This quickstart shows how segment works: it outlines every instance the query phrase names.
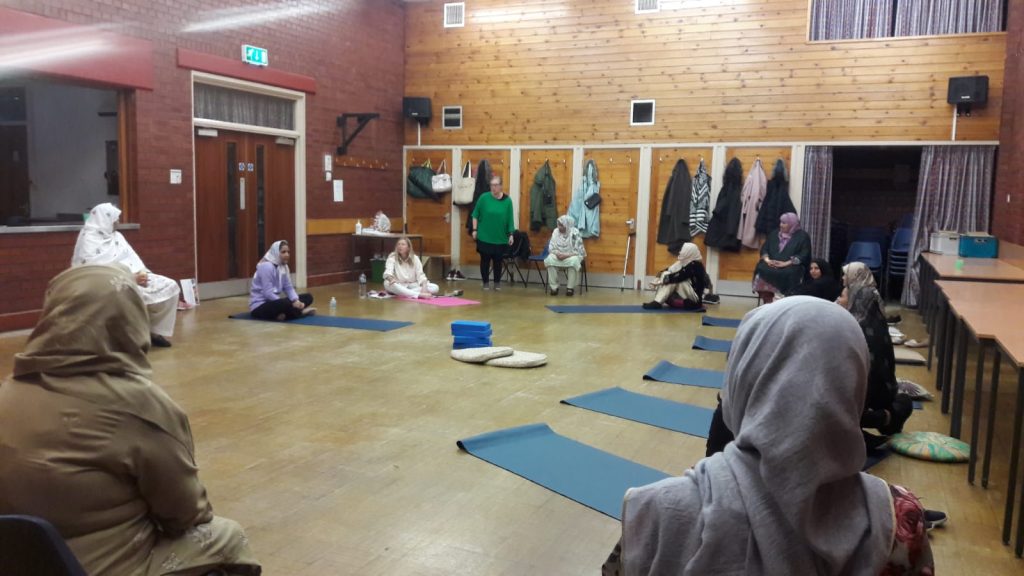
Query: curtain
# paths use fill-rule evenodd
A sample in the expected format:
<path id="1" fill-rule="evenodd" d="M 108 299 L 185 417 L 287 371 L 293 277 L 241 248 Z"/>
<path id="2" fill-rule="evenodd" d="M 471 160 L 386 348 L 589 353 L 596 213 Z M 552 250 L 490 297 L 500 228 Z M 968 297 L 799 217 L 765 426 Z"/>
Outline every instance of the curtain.
<path id="1" fill-rule="evenodd" d="M 997 32 L 1002 30 L 1003 0 L 898 0 L 896 5 L 895 28 L 895 36 L 959 34 L 986 32 Z"/>
<path id="2" fill-rule="evenodd" d="M 908 261 L 913 265 L 908 267 L 901 300 L 904 306 L 916 306 L 919 294 L 919 254 L 928 247 L 931 232 L 939 230 L 952 230 L 960 232 L 988 232 L 996 146 L 928 146 L 923 148 L 915 211 L 916 217 Z"/>
<path id="3" fill-rule="evenodd" d="M 194 87 L 194 117 L 199 118 L 290 130 L 295 130 L 294 111 L 294 102 L 286 99 L 215 86 L 196 83 Z"/>
<path id="4" fill-rule="evenodd" d="M 811 11 L 810 40 L 831 40 L 887 37 L 891 35 L 894 0 L 813 0 Z"/>
<path id="5" fill-rule="evenodd" d="M 805 152 L 805 157 L 801 211 L 801 226 L 811 236 L 812 252 L 813 257 L 827 259 L 829 255 L 833 159 L 833 148 L 829 146 L 808 146 Z"/>

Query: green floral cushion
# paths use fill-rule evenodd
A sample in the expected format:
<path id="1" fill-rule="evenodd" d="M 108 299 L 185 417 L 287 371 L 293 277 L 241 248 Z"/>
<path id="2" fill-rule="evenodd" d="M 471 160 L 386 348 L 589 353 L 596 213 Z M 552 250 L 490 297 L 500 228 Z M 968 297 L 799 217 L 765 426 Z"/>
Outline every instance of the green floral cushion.
<path id="1" fill-rule="evenodd" d="M 941 462 L 967 462 L 970 449 L 968 444 L 958 439 L 934 432 L 904 432 L 891 437 L 888 444 L 892 451 L 907 456 L 920 459 Z"/>

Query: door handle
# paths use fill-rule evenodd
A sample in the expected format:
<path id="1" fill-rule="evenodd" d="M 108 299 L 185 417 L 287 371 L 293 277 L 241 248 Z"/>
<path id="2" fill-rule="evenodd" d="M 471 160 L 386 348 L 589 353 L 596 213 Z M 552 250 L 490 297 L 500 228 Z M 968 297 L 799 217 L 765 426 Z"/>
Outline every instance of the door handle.
<path id="1" fill-rule="evenodd" d="M 239 210 L 245 210 L 246 190 L 246 185 L 245 187 L 246 179 L 243 177 L 239 177 Z"/>

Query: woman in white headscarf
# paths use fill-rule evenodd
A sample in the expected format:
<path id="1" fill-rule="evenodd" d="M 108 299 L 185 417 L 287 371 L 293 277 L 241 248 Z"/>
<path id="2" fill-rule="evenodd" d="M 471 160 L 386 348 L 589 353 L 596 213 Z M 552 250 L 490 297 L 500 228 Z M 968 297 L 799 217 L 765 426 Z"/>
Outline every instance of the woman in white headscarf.
<path id="1" fill-rule="evenodd" d="M 548 270 L 548 279 L 550 294 L 556 297 L 559 287 L 557 269 L 565 269 L 567 278 L 566 295 L 573 296 L 578 282 L 578 274 L 586 257 L 586 253 L 580 231 L 576 228 L 574 219 L 568 215 L 564 215 L 557 218 L 556 227 L 547 246 L 548 255 L 543 262 Z"/>
<path id="2" fill-rule="evenodd" d="M 257 265 L 250 287 L 250 299 L 249 306 L 251 316 L 258 319 L 283 321 L 292 320 L 315 313 L 316 309 L 312 307 L 313 297 L 310 293 L 298 294 L 291 283 L 289 266 L 290 256 L 290 248 L 287 240 L 279 240 L 274 242 Z"/>
<path id="3" fill-rule="evenodd" d="M 866 456 L 859 422 L 866 389 L 868 356 L 862 333 L 853 317 L 838 306 L 816 298 L 798 295 L 747 313 L 734 339 L 721 395 L 724 421 L 737 437 L 723 451 L 700 461 L 682 476 L 626 491 L 623 505 L 621 542 L 605 565 L 605 574 L 648 575 L 742 574 L 747 575 L 826 575 L 933 574 L 934 567 L 920 502 L 907 491 L 861 471 Z"/>
<path id="4" fill-rule="evenodd" d="M 677 261 L 668 268 L 659 273 L 650 286 L 656 290 L 653 301 L 641 305 L 645 309 L 660 309 L 667 303 L 675 307 L 686 309 L 698 309 L 703 307 L 703 295 L 707 287 L 706 274 L 699 248 L 694 243 L 683 243 L 677 257 Z"/>
<path id="5" fill-rule="evenodd" d="M 152 346 L 171 347 L 168 338 L 173 336 L 180 289 L 174 280 L 152 273 L 146 266 L 121 233 L 114 230 L 122 211 L 110 203 L 103 203 L 94 207 L 79 234 L 74 251 L 71 266 L 91 264 L 123 264 L 133 273 L 149 312 Z"/>

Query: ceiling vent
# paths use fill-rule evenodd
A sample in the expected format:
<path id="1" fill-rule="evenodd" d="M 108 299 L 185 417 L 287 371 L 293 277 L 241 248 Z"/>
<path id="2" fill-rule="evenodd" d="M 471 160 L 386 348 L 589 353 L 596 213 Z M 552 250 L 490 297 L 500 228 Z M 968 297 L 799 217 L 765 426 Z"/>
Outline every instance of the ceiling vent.
<path id="1" fill-rule="evenodd" d="M 455 3 L 444 3 L 444 28 L 465 27 L 465 2 L 459 2 Z"/>

